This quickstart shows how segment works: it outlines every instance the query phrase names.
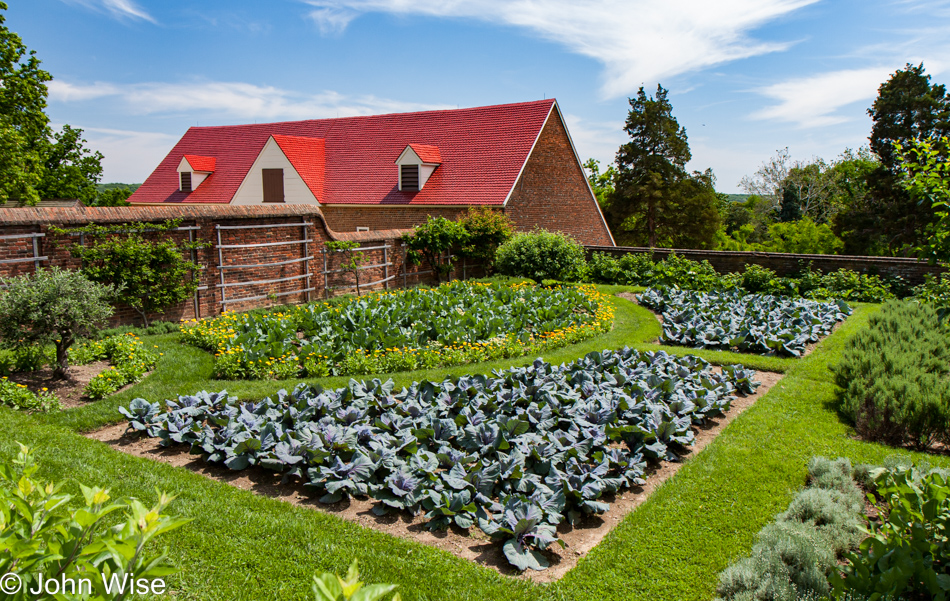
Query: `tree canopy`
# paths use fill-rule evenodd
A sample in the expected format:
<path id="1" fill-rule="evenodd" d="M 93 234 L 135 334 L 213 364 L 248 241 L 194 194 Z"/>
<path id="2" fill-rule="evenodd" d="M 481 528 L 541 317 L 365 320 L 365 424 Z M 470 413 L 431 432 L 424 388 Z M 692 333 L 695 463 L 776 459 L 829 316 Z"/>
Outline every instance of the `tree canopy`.
<path id="1" fill-rule="evenodd" d="M 672 247 L 709 248 L 719 227 L 718 197 L 714 189 L 715 179 L 711 171 L 688 173 L 685 167 L 691 157 L 686 132 L 673 115 L 667 90 L 658 85 L 655 97 L 648 97 L 642 86 L 635 98 L 629 99 L 630 108 L 624 128 L 631 140 L 621 146 L 616 157 L 616 174 L 614 178 L 614 190 L 609 196 L 605 212 L 606 219 L 618 243 L 654 247 L 663 246 Z"/>
<path id="2" fill-rule="evenodd" d="M 0 205 L 9 201 L 31 206 L 43 198 L 77 198 L 87 203 L 96 197 L 95 185 L 102 173 L 101 164 L 102 154 L 85 148 L 81 129 L 64 126 L 61 132 L 54 132 L 50 127 L 46 112 L 48 91 L 46 84 L 53 77 L 40 67 L 41 62 L 34 51 L 28 49 L 19 35 L 8 29 L 3 12 L 8 8 L 5 2 L 0 1 Z"/>
<path id="3" fill-rule="evenodd" d="M 845 242 L 845 252 L 852 254 L 909 254 L 923 243 L 935 219 L 934 208 L 928 203 L 918 202 L 901 184 L 901 158 L 894 144 L 907 148 L 923 141 L 934 141 L 950 134 L 950 99 L 943 84 L 933 84 L 922 63 L 916 66 L 908 63 L 905 68 L 897 71 L 879 87 L 878 95 L 868 113 L 873 121 L 869 147 L 880 160 L 876 169 L 867 174 L 867 192 L 861 200 L 853 203 L 836 218 L 835 231 Z"/>

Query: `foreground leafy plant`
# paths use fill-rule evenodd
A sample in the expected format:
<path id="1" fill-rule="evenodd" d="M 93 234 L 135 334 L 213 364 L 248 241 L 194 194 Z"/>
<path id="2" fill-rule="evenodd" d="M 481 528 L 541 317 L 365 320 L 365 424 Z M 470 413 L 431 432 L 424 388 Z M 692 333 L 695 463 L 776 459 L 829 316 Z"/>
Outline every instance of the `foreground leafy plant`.
<path id="1" fill-rule="evenodd" d="M 895 469 L 878 468 L 871 473 L 876 493 L 868 495 L 881 517 L 881 523 L 868 519 L 867 537 L 861 544 L 859 550 L 848 555 L 848 564 L 840 575 L 832 578 L 836 592 L 863 595 L 870 600 L 885 599 L 932 599 L 936 601 L 946 601 L 950 596 L 950 486 L 947 470 L 921 471 L 911 465 Z"/>
<path id="2" fill-rule="evenodd" d="M 190 520 L 171 518 L 163 513 L 174 498 L 160 493 L 158 503 L 149 509 L 136 499 L 113 504 L 106 489 L 82 486 L 84 505 L 78 509 L 69 509 L 72 496 L 59 493 L 60 485 L 34 480 L 38 467 L 29 448 L 20 445 L 20 451 L 12 465 L 0 464 L 0 574 L 17 574 L 22 584 L 18 591 L 3 597 L 15 601 L 31 599 L 29 591 L 42 586 L 44 580 L 88 581 L 85 598 L 93 601 L 120 600 L 141 592 L 142 581 L 153 594 L 157 589 L 150 583 L 176 571 L 164 556 L 147 553 L 144 548 L 155 537 L 186 524 Z M 108 526 L 114 513 L 125 511 L 127 517 L 112 527 Z M 137 584 L 134 591 L 129 583 Z"/>
<path id="3" fill-rule="evenodd" d="M 851 315 L 851 309 L 845 302 L 821 302 L 761 295 L 746 295 L 740 291 L 698 292 L 668 288 L 651 288 L 638 297 L 639 303 L 663 314 L 663 331 L 662 342 L 699 348 L 736 349 L 741 352 L 782 355 L 800 357 L 804 351 L 806 344 L 816 342 L 822 337 L 830 333 L 833 325 Z"/>
<path id="4" fill-rule="evenodd" d="M 139 398 L 120 411 L 130 420 L 130 428 L 162 439 L 162 445 L 186 444 L 209 460 L 238 470 L 257 465 L 300 479 L 330 504 L 351 495 L 377 499 L 377 514 L 394 509 L 426 514 L 431 529 L 478 526 L 492 537 L 504 541 L 506 556 L 520 569 L 545 567 L 540 552 L 556 540 L 555 525 L 608 510 L 603 495 L 642 484 L 647 461 L 672 460 L 695 439 L 692 427 L 727 411 L 736 392 L 751 393 L 757 384 L 740 365 L 716 373 L 700 358 L 622 349 L 588 354 L 585 358 L 557 367 L 537 359 L 532 366 L 438 382 L 421 381 L 395 392 L 392 381 L 350 382 L 349 387 L 328 391 L 302 384 L 290 394 L 282 390 L 261 402 L 239 402 L 224 392 L 182 396 L 163 407 Z"/>
<path id="5" fill-rule="evenodd" d="M 359 581 L 358 562 L 354 560 L 348 570 L 345 578 L 328 572 L 315 576 L 312 590 L 315 596 L 315 601 L 378 601 L 382 599 L 395 589 L 397 585 L 381 584 L 365 585 Z M 391 598 L 391 601 L 401 601 L 401 594 L 397 593 Z"/>

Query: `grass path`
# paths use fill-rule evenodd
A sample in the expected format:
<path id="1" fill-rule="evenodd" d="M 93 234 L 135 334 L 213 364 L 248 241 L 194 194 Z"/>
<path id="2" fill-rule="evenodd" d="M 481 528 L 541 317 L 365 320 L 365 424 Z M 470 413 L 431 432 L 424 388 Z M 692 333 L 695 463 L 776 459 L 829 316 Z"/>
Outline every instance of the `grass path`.
<path id="1" fill-rule="evenodd" d="M 242 398 L 260 398 L 297 382 L 223 382 L 210 379 L 212 364 L 209 353 L 175 343 L 175 335 L 147 338 L 164 353 L 154 374 L 129 390 L 86 407 L 50 416 L 30 416 L 0 409 L 0 429 L 7 434 L 0 443 L 0 457 L 10 458 L 17 440 L 35 447 L 46 478 L 67 481 L 66 489 L 78 493 L 78 482 L 108 486 L 116 496 L 135 496 L 152 503 L 156 488 L 178 494 L 172 512 L 195 519 L 191 524 L 160 539 L 182 571 L 169 581 L 179 600 L 308 599 L 312 573 L 325 570 L 342 573 L 355 556 L 366 581 L 397 583 L 404 600 L 634 599 L 705 600 L 713 597 L 717 574 L 733 559 L 749 551 L 755 533 L 787 504 L 795 490 L 804 484 L 806 461 L 815 454 L 850 457 L 854 461 L 879 461 L 892 452 L 885 447 L 854 440 L 828 404 L 836 392 L 827 366 L 836 360 L 851 334 L 863 326 L 877 307 L 863 304 L 841 328 L 804 359 L 783 359 L 669 347 L 670 352 L 696 354 L 718 364 L 740 362 L 749 367 L 788 373 L 778 385 L 730 424 L 716 440 L 659 489 L 556 585 L 539 586 L 503 576 L 437 549 L 399 539 L 315 511 L 259 496 L 175 467 L 127 455 L 77 433 L 121 421 L 116 408 L 139 396 L 152 400 L 174 398 L 174 394 L 225 389 Z M 629 345 L 646 351 L 659 348 L 649 343 L 661 330 L 650 312 L 615 297 L 616 323 L 611 332 L 547 355 L 545 360 L 560 363 L 592 351 Z M 392 376 L 398 386 L 422 378 L 434 379 L 531 363 L 532 357 L 438 370 L 409 372 Z M 326 378 L 311 381 L 326 387 L 341 386 L 350 378 Z M 928 457 L 933 464 L 950 465 L 946 458 Z"/>

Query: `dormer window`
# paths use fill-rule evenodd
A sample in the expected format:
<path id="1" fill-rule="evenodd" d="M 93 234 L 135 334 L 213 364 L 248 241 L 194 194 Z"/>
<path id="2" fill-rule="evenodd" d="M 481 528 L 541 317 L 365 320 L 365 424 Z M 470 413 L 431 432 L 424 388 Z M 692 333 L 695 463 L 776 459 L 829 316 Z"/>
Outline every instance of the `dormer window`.
<path id="1" fill-rule="evenodd" d="M 430 177 L 442 161 L 438 146 L 412 143 L 407 146 L 396 161 L 398 168 L 398 189 L 405 192 L 421 191 Z"/>
<path id="2" fill-rule="evenodd" d="M 188 194 L 197 189 L 204 180 L 214 172 L 216 163 L 216 159 L 212 157 L 185 154 L 182 158 L 178 167 L 179 177 L 179 190 L 184 193 Z"/>
<path id="3" fill-rule="evenodd" d="M 416 164 L 404 164 L 400 166 L 400 173 L 401 189 L 405 191 L 419 191 L 419 169 L 420 165 Z"/>

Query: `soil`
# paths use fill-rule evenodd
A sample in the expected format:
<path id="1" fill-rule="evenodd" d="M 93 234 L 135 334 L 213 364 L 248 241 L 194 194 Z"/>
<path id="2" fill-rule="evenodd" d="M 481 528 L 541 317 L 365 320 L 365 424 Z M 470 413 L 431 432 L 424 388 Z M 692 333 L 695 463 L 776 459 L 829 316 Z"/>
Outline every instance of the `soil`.
<path id="1" fill-rule="evenodd" d="M 834 324 L 829 334 L 821 338 L 816 342 L 806 344 L 803 352 L 801 356 L 803 357 L 808 355 L 815 350 L 820 343 L 826 338 L 835 332 L 845 321 L 839 321 Z M 619 297 L 639 305 L 635 294 L 624 292 L 616 294 Z M 648 308 L 662 325 L 663 321 L 662 314 L 656 312 Z M 652 344 L 660 345 L 660 338 L 651 341 Z M 734 352 L 739 352 L 732 349 L 717 349 L 720 350 L 728 350 Z M 773 353 L 764 356 L 775 356 Z M 686 349 L 691 347 L 682 347 Z"/>
<path id="2" fill-rule="evenodd" d="M 232 471 L 221 465 L 206 463 L 200 455 L 191 454 L 187 446 L 161 448 L 158 439 L 149 438 L 139 433 L 127 433 L 125 423 L 86 434 L 91 438 L 101 441 L 123 452 L 185 468 L 217 481 L 294 504 L 332 514 L 360 525 L 438 548 L 496 570 L 500 573 L 538 582 L 552 582 L 563 576 L 610 532 L 624 517 L 647 499 L 651 493 L 672 476 L 692 457 L 701 451 L 733 420 L 778 382 L 782 374 L 758 371 L 756 377 L 761 383 L 755 394 L 736 398 L 727 414 L 696 429 L 696 440 L 679 462 L 664 462 L 649 469 L 645 485 L 603 498 L 611 507 L 604 515 L 586 517 L 572 527 L 565 522 L 559 526 L 558 533 L 566 548 L 554 545 L 545 553 L 552 567 L 540 572 L 529 570 L 522 574 L 508 564 L 500 545 L 492 542 L 477 527 L 468 532 L 454 527 L 448 531 L 430 532 L 424 526 L 424 517 L 394 512 L 378 517 L 371 511 L 375 503 L 369 499 L 350 499 L 328 505 L 317 502 L 320 495 L 305 488 L 298 479 L 284 484 L 280 474 L 261 468 Z"/>
<path id="3" fill-rule="evenodd" d="M 53 379 L 53 368 L 48 366 L 32 372 L 14 372 L 8 377 L 10 381 L 26 385 L 32 392 L 39 394 L 45 390 L 54 394 L 59 398 L 64 409 L 79 407 L 95 401 L 84 396 L 83 392 L 87 384 L 96 376 L 110 367 L 108 361 L 98 361 L 84 365 L 70 365 L 66 379 Z M 135 384 L 131 383 L 120 389 L 119 392 Z M 149 372 L 142 377 L 147 377 Z"/>

